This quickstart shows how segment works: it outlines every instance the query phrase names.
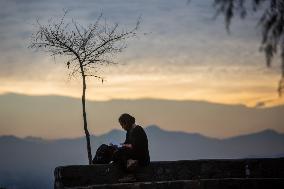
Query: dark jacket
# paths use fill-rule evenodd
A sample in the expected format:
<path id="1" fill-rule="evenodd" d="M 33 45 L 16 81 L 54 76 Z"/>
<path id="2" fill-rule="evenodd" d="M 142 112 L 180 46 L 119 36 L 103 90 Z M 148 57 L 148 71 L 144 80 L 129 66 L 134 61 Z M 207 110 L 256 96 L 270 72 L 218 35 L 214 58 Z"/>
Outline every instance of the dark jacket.
<path id="1" fill-rule="evenodd" d="M 148 147 L 148 141 L 147 136 L 144 130 L 141 126 L 137 125 L 137 126 L 128 131 L 127 130 L 125 144 L 131 144 L 132 146 L 132 157 L 137 160 L 138 160 L 139 164 L 144 166 L 149 164 L 150 163 L 150 159 Z"/>

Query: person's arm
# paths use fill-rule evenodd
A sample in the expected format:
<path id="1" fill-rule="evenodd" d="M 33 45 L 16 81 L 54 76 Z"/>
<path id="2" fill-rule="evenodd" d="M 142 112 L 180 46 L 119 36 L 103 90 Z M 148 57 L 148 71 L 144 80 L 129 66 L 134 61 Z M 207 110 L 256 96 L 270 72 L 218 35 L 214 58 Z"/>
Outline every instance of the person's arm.
<path id="1" fill-rule="evenodd" d="M 121 146 L 132 149 L 133 148 L 132 144 L 124 144 Z"/>
<path id="2" fill-rule="evenodd" d="M 140 129 L 137 129 L 135 133 L 132 134 L 134 135 L 133 138 L 132 149 L 133 149 L 139 153 L 144 150 L 145 146 L 147 142 L 147 137 L 143 129 L 142 128 L 138 128 Z"/>
<path id="3" fill-rule="evenodd" d="M 134 148 L 134 146 L 139 148 L 140 145 L 139 144 L 141 140 L 141 133 L 140 129 L 136 128 L 131 132 L 131 142 L 130 139 L 130 132 L 127 133 L 127 135 L 125 143 L 124 142 L 123 147 L 129 148 L 132 149 Z"/>
<path id="4" fill-rule="evenodd" d="M 130 138 L 129 133 L 128 131 L 126 134 L 126 138 L 124 143 L 122 143 L 122 147 L 129 148 L 133 149 L 132 148 L 132 144 L 130 144 L 129 136 Z"/>
<path id="5" fill-rule="evenodd" d="M 122 145 L 131 143 L 129 141 L 129 132 L 127 130 L 126 137 L 124 143 L 122 143 Z"/>
<path id="6" fill-rule="evenodd" d="M 142 128 L 139 128 L 135 129 L 132 133 L 132 137 L 131 135 L 132 141 L 130 142 L 129 140 L 123 145 L 124 147 L 133 149 L 138 152 L 144 151 L 143 150 L 146 146 L 147 148 L 147 138 L 146 134 Z"/>

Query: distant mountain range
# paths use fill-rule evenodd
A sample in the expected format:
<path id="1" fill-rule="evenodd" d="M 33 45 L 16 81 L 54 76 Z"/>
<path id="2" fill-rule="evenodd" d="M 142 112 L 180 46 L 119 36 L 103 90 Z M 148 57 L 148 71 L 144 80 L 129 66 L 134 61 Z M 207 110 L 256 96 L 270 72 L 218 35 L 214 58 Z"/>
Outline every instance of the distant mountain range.
<path id="1" fill-rule="evenodd" d="M 87 160 L 85 142 L 85 137 L 71 139 L 49 140 L 45 140 L 38 138 L 29 137 L 25 138 L 20 138 L 12 136 L 0 136 L 0 154 L 1 158 L 0 165 L 0 188 L 3 187 L 18 189 L 30 188 L 52 188 L 53 178 L 53 171 L 56 166 L 75 164 L 86 164 Z M 210 138 L 202 135 L 182 132 L 173 132 L 163 130 L 156 126 L 152 125 L 145 129 L 149 139 L 149 148 L 152 161 L 190 159 L 235 158 L 270 157 L 284 157 L 284 134 L 271 130 L 266 130 L 256 133 L 223 139 Z M 98 146 L 103 143 L 108 143 L 112 141 L 120 142 L 124 141 L 125 133 L 120 130 L 113 130 L 105 134 L 91 137 L 93 155 Z"/>

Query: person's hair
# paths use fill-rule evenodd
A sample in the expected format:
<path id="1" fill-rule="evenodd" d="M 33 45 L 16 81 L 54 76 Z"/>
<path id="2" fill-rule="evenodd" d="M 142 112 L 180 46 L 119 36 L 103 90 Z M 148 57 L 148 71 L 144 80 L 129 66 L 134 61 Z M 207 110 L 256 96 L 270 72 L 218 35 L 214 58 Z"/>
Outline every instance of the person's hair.
<path id="1" fill-rule="evenodd" d="M 126 113 L 125 113 L 121 115 L 118 120 L 119 120 L 120 123 L 126 125 L 128 127 L 132 126 L 135 122 L 135 118 L 132 116 Z"/>

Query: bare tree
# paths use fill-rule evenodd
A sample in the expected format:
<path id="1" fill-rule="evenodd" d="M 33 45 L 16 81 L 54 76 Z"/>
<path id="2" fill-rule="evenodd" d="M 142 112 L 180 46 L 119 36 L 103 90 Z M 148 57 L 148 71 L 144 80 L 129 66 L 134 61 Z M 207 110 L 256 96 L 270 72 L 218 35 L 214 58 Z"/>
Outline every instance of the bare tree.
<path id="1" fill-rule="evenodd" d="M 37 31 L 33 34 L 30 46 L 32 48 L 44 50 L 54 57 L 58 56 L 62 56 L 66 58 L 66 64 L 68 69 L 70 69 L 70 77 L 79 76 L 82 80 L 82 103 L 83 121 L 84 131 L 86 136 L 88 159 L 90 165 L 92 162 L 92 156 L 90 140 L 90 135 L 88 129 L 86 109 L 86 93 L 87 85 L 86 81 L 87 77 L 94 77 L 101 80 L 103 83 L 104 79 L 98 75 L 97 76 L 98 66 L 108 64 L 114 64 L 113 59 L 114 55 L 122 51 L 126 46 L 125 41 L 132 37 L 136 36 L 139 23 L 139 19 L 137 22 L 135 27 L 130 30 L 125 30 L 119 29 L 119 24 L 108 24 L 104 21 L 102 21 L 102 14 L 98 17 L 95 23 L 91 24 L 87 27 L 83 27 L 75 21 L 65 22 L 66 12 L 65 10 L 64 16 L 60 19 L 56 21 L 50 20 L 47 25 L 42 25 L 37 21 Z"/>
<path id="2" fill-rule="evenodd" d="M 262 15 L 259 20 L 258 24 L 262 29 L 262 40 L 260 50 L 264 52 L 266 57 L 266 62 L 268 67 L 270 66 L 273 58 L 276 53 L 280 48 L 281 66 L 281 78 L 279 82 L 278 88 L 278 92 L 280 97 L 284 90 L 284 0 L 214 0 L 214 4 L 217 9 L 217 14 L 223 14 L 225 18 L 226 27 L 229 32 L 230 25 L 232 18 L 236 15 L 240 15 L 241 18 L 245 18 L 248 11 L 262 11 Z"/>

